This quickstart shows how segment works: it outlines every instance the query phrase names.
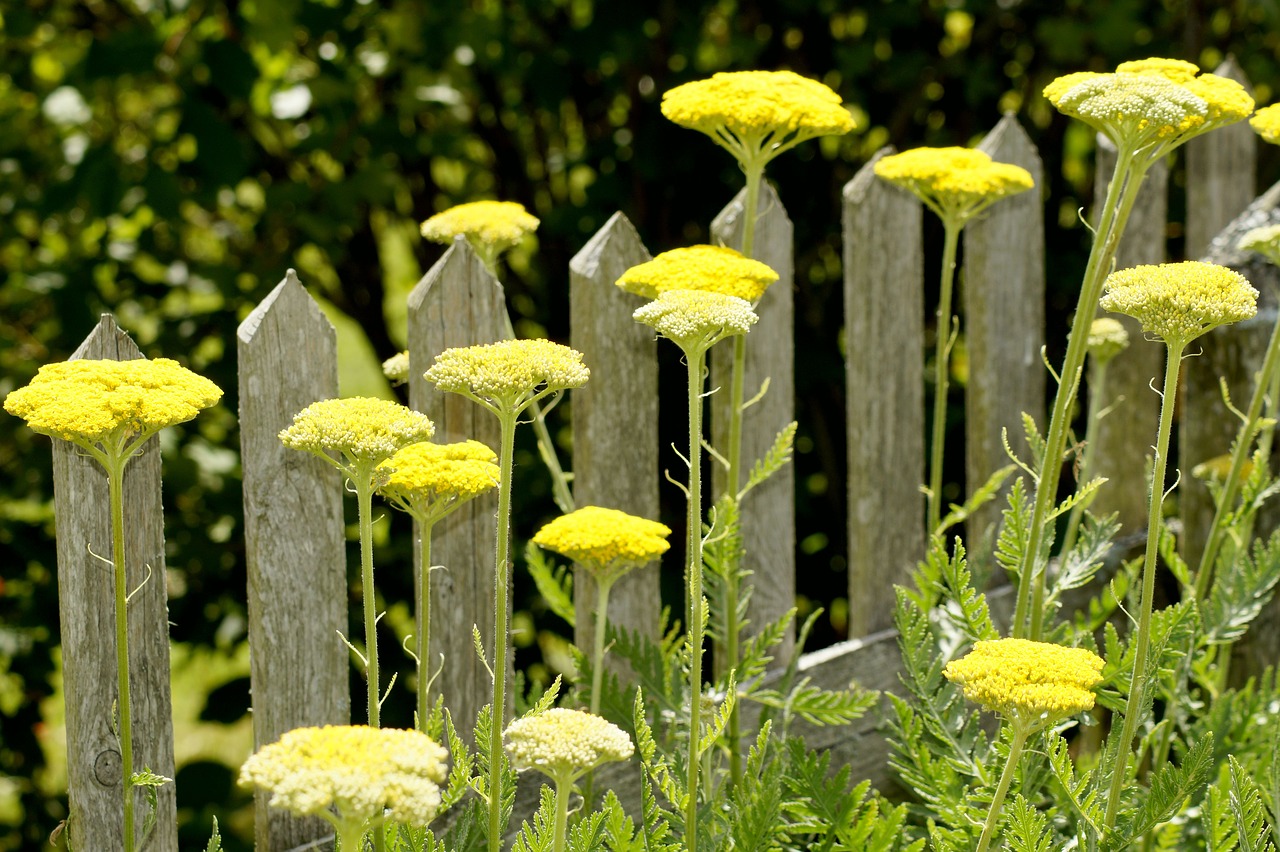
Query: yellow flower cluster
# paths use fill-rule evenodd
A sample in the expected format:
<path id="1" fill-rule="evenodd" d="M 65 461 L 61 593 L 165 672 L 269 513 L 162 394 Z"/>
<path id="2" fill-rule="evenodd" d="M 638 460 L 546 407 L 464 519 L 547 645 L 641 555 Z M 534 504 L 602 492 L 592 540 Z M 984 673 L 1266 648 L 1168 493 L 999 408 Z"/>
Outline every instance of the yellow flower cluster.
<path id="1" fill-rule="evenodd" d="M 666 525 L 617 510 L 593 506 L 587 506 L 564 515 L 543 526 L 533 537 L 533 542 L 542 548 L 554 551 L 572 560 L 598 576 L 609 576 L 655 560 L 669 549 L 668 537 L 672 532 Z"/>
<path id="2" fill-rule="evenodd" d="M 415 443 L 401 449 L 378 467 L 386 476 L 377 489 L 396 506 L 425 522 L 437 520 L 458 505 L 488 491 L 497 486 L 500 474 L 496 454 L 485 444 L 471 439 L 460 443 L 438 444 L 427 442 Z"/>
<path id="3" fill-rule="evenodd" d="M 390 457 L 402 447 L 431 439 L 435 426 L 427 416 L 394 402 L 378 398 L 353 397 L 323 400 L 313 403 L 295 415 L 293 423 L 279 433 L 280 440 L 288 447 L 314 453 L 342 467 L 352 463 L 376 464 Z"/>
<path id="4" fill-rule="evenodd" d="M 731 153 L 747 168 L 762 168 L 772 158 L 799 143 L 819 136 L 845 134 L 856 126 L 839 95 L 827 86 L 789 71 L 716 72 L 711 78 L 683 84 L 664 93 L 661 106 L 662 114 L 676 124 L 702 132 Z"/>
<path id="5" fill-rule="evenodd" d="M 1097 363 L 1106 364 L 1129 346 L 1129 338 L 1127 330 L 1121 322 L 1113 318 L 1104 317 L 1093 320 L 1090 327 L 1086 346 L 1089 354 Z"/>
<path id="6" fill-rule="evenodd" d="M 984 152 L 960 147 L 929 148 L 925 147 L 883 157 L 875 163 L 874 171 L 877 176 L 910 191 L 945 221 L 961 226 L 972 217 L 1000 199 L 1032 189 L 1034 182 L 1029 172 L 1015 165 L 995 162 Z"/>
<path id="7" fill-rule="evenodd" d="M 397 385 L 403 384 L 408 381 L 410 364 L 408 351 L 404 351 L 388 358 L 382 364 L 382 370 L 388 380 Z"/>
<path id="8" fill-rule="evenodd" d="M 661 335 L 671 340 L 689 355 L 699 355 L 724 338 L 732 335 L 745 334 L 758 319 L 749 302 L 737 297 L 711 291 L 687 290 L 668 290 L 659 294 L 657 298 L 636 310 L 633 315 L 635 320 L 652 327 Z"/>
<path id="9" fill-rule="evenodd" d="M 423 827 L 435 817 L 441 803 L 439 786 L 447 777 L 447 751 L 429 737 L 417 731 L 348 726 L 298 728 L 285 734 L 281 739 L 258 750 L 242 765 L 239 783 L 272 792 L 271 805 L 301 816 L 324 814 L 330 807 L 337 809 L 339 821 L 359 823 L 384 816 L 389 820 Z"/>
<path id="10" fill-rule="evenodd" d="M 100 444 L 112 450 L 123 450 L 125 443 L 151 435 L 163 428 L 193 419 L 199 411 L 215 404 L 223 393 L 214 383 L 166 358 L 152 360 L 138 359 L 125 361 L 85 359 L 43 365 L 29 384 L 6 395 L 4 410 L 25 420 L 34 431 L 86 446 Z"/>
<path id="11" fill-rule="evenodd" d="M 558 784 L 570 784 L 587 772 L 607 763 L 628 760 L 634 752 L 632 741 L 624 731 L 601 717 L 587 712 L 562 708 L 553 708 L 538 714 L 517 719 L 509 725 L 503 735 L 505 748 L 516 771 L 535 769 L 551 778 Z"/>
<path id="12" fill-rule="evenodd" d="M 1261 137 L 1265 141 L 1272 144 L 1280 144 L 1280 104 L 1272 104 L 1257 111 L 1250 119 L 1250 125 Z"/>
<path id="13" fill-rule="evenodd" d="M 1244 233 L 1237 242 L 1237 248 L 1243 251 L 1251 251 L 1264 255 L 1274 264 L 1280 265 L 1280 225 L 1269 225 L 1251 229 Z"/>
<path id="14" fill-rule="evenodd" d="M 714 291 L 737 297 L 756 304 L 769 286 L 778 280 L 778 274 L 764 263 L 744 257 L 740 252 L 727 247 L 708 245 L 697 245 L 663 252 L 649 261 L 629 268 L 616 283 L 622 289 L 648 299 L 656 298 L 661 292 L 674 289 Z"/>
<path id="15" fill-rule="evenodd" d="M 1162 156 L 1187 140 L 1210 130 L 1242 120 L 1253 111 L 1254 101 L 1238 82 L 1211 74 L 1201 74 L 1194 64 L 1177 60 L 1153 58 L 1145 60 L 1123 63 L 1112 73 L 1077 72 L 1056 79 L 1044 89 L 1044 94 L 1062 113 L 1078 118 L 1107 135 L 1122 149 L 1139 150 L 1152 146 L 1151 157 Z"/>
<path id="16" fill-rule="evenodd" d="M 1184 345 L 1215 327 L 1250 318 L 1256 314 L 1258 291 L 1240 274 L 1225 267 L 1197 261 L 1139 266 L 1114 272 L 1104 282 L 1105 293 L 1099 304 L 1107 310 L 1134 317 L 1142 323 L 1143 330 L 1157 335 L 1171 345 Z"/>
<path id="17" fill-rule="evenodd" d="M 544 339 L 514 339 L 488 344 L 446 349 L 437 356 L 424 376 L 442 391 L 460 393 L 496 410 L 515 410 L 538 394 L 584 386 L 591 373 L 582 362 L 583 354 L 566 346 Z"/>
<path id="18" fill-rule="evenodd" d="M 947 664 L 943 673 L 949 680 L 960 685 L 966 697 L 987 709 L 999 713 L 1029 732 L 1040 729 L 1093 707 L 1095 702 L 1094 688 L 1100 683 L 1104 661 L 1089 650 L 1013 638 L 977 642 L 968 654 Z"/>
<path id="19" fill-rule="evenodd" d="M 448 243 L 458 236 L 466 237 L 471 242 L 505 249 L 517 243 L 539 226 L 539 220 L 527 212 L 523 205 L 515 202 L 489 201 L 478 201 L 455 206 L 426 220 L 421 226 L 421 233 L 426 239 L 441 243 Z"/>

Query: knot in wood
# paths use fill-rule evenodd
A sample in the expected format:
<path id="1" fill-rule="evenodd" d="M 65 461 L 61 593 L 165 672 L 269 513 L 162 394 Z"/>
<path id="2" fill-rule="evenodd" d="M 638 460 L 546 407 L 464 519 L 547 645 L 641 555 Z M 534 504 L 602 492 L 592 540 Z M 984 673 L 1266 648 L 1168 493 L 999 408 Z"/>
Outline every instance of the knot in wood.
<path id="1" fill-rule="evenodd" d="M 97 783 L 105 787 L 113 787 L 121 784 L 122 761 L 120 753 L 114 749 L 107 749 L 98 754 L 94 763 L 94 775 Z"/>

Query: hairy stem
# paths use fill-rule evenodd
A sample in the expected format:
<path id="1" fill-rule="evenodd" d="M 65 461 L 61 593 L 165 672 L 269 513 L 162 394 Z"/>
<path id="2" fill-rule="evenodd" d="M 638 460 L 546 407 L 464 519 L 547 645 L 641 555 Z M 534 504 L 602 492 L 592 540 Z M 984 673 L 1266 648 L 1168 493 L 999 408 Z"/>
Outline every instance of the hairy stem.
<path id="1" fill-rule="evenodd" d="M 688 370 L 689 442 L 688 458 L 690 467 L 689 475 L 687 519 L 688 603 L 688 636 L 690 655 L 690 724 L 687 769 L 687 802 L 685 812 L 685 842 L 689 852 L 697 852 L 697 814 L 699 774 L 699 754 L 702 671 L 702 640 L 705 629 L 702 619 L 701 451 L 702 423 L 702 394 L 705 350 L 685 354 Z"/>
<path id="2" fill-rule="evenodd" d="M 489 852 L 499 852 L 502 846 L 501 799 L 502 793 L 502 768 L 503 760 L 502 733 L 506 719 L 506 683 L 508 648 L 508 599 L 509 567 L 508 563 L 512 467 L 514 435 L 518 412 L 503 412 L 500 416 L 501 434 L 495 577 L 495 630 L 493 664 L 493 698 L 490 715 L 489 770 Z"/>
<path id="3" fill-rule="evenodd" d="M 371 474 L 357 474 L 355 484 L 358 508 L 365 643 L 368 704 L 368 725 L 373 728 L 380 728 L 380 682 L 376 632 L 377 615 L 372 552 L 372 493 Z"/>
<path id="4" fill-rule="evenodd" d="M 952 341 L 952 299 L 958 239 L 964 223 L 944 218 L 944 248 L 940 284 L 940 297 L 936 315 L 934 382 L 934 406 L 932 419 L 930 472 L 926 530 L 928 537 L 937 534 L 941 515 L 942 466 L 943 462 L 949 381 L 949 357 Z"/>
<path id="5" fill-rule="evenodd" d="M 995 792 L 976 852 L 986 852 L 993 838 L 1000 813 L 1028 735 L 1021 725 L 1014 725 L 1009 755 Z"/>
<path id="6" fill-rule="evenodd" d="M 1086 421 L 1086 435 L 1094 435 L 1106 400 L 1107 363 L 1093 362 L 1090 367 L 1089 388 Z M 1062 554 L 1069 553 L 1077 540 L 1087 501 L 1081 501 L 1074 506 L 1069 515 L 1061 549 Z M 1080 452 L 1080 470 L 1078 484 L 1082 486 L 1088 483 L 1093 477 L 1093 454 L 1087 445 Z M 1041 631 L 1040 622 L 1041 612 L 1037 610 L 1031 613 L 1033 634 L 1039 635 Z"/>
<path id="7" fill-rule="evenodd" d="M 566 845 L 568 814 L 568 808 L 570 792 L 567 788 L 572 786 L 560 779 L 556 779 L 553 848 L 553 852 L 564 852 Z"/>
<path id="8" fill-rule="evenodd" d="M 430 645 L 430 587 L 432 523 L 424 521 L 421 525 L 420 559 L 415 578 L 415 598 L 416 622 L 415 653 L 417 660 L 417 730 L 425 732 L 430 704 L 428 691 L 431 674 Z"/>
<path id="9" fill-rule="evenodd" d="M 112 538 L 115 596 L 115 624 L 117 663 L 119 732 L 122 772 L 124 852 L 133 852 L 135 845 L 134 795 L 132 786 L 133 766 L 133 750 L 129 666 L 127 613 L 127 580 L 125 561 L 123 494 L 123 477 L 126 460 L 110 456 L 107 468 L 112 529 Z"/>

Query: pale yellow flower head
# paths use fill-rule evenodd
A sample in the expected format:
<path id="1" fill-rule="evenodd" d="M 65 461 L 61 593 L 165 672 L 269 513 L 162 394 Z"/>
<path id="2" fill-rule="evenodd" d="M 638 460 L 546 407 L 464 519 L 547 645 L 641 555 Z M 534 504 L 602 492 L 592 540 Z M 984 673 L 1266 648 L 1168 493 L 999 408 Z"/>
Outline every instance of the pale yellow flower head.
<path id="1" fill-rule="evenodd" d="M 425 523 L 433 523 L 464 503 L 496 487 L 500 476 L 496 454 L 485 444 L 471 439 L 460 443 L 438 444 L 427 442 L 415 443 L 401 449 L 378 467 L 386 476 L 377 489 L 396 507 Z"/>
<path id="2" fill-rule="evenodd" d="M 449 243 L 457 236 L 464 236 L 483 258 L 494 257 L 519 242 L 538 227 L 540 221 L 518 203 L 499 201 L 477 201 L 455 206 L 426 220 L 421 227 L 422 236 L 434 242 Z"/>
<path id="3" fill-rule="evenodd" d="M 384 374 L 393 384 L 400 385 L 407 382 L 409 374 L 409 353 L 405 351 L 394 355 L 382 362 L 382 369 Z"/>
<path id="4" fill-rule="evenodd" d="M 874 171 L 877 176 L 910 191 L 945 221 L 960 226 L 998 200 L 1031 189 L 1035 184 L 1029 172 L 1015 165 L 995 162 L 985 152 L 959 147 L 928 148 L 924 147 L 886 156 L 876 161 Z"/>
<path id="5" fill-rule="evenodd" d="M 587 506 L 566 514 L 544 525 L 533 537 L 533 542 L 542 548 L 554 551 L 572 560 L 599 578 L 614 579 L 629 570 L 657 559 L 670 548 L 667 537 L 672 533 L 666 525 L 613 509 Z"/>
<path id="6" fill-rule="evenodd" d="M 1250 118 L 1249 124 L 1259 135 L 1265 141 L 1272 144 L 1280 144 L 1280 102 L 1260 109 Z"/>
<path id="7" fill-rule="evenodd" d="M 1113 359 L 1129 346 L 1129 338 L 1127 330 L 1120 321 L 1109 317 L 1095 318 L 1091 324 L 1086 345 L 1088 353 L 1095 362 L 1104 365 Z"/>
<path id="8" fill-rule="evenodd" d="M 425 734 L 412 730 L 378 729 L 361 726 L 327 726 L 294 729 L 249 757 L 240 770 L 239 783 L 271 792 L 270 805 L 300 816 L 319 815 L 333 820 L 327 810 L 335 808 L 339 822 L 358 822 L 383 817 L 385 808 L 387 820 L 423 827 L 435 817 L 441 803 L 440 786 L 447 777 L 447 751 Z"/>
<path id="9" fill-rule="evenodd" d="M 1241 274 L 1225 267 L 1197 261 L 1139 266 L 1111 273 L 1104 283 L 1105 293 L 1100 302 L 1104 309 L 1134 317 L 1140 321 L 1144 331 L 1158 336 L 1171 345 L 1184 345 L 1215 327 L 1251 318 L 1256 314 L 1258 292 Z"/>
<path id="10" fill-rule="evenodd" d="M 1176 83 L 1188 83 L 1201 73 L 1199 67 L 1193 63 L 1182 60 L 1153 57 L 1148 59 L 1127 61 L 1120 64 L 1115 68 L 1117 73 L 1152 74 L 1162 76 Z"/>
<path id="11" fill-rule="evenodd" d="M 1280 265 L 1280 223 L 1252 229 L 1244 233 L 1237 241 L 1237 248 L 1243 251 L 1251 251 L 1263 255 L 1274 264 Z"/>
<path id="12" fill-rule="evenodd" d="M 280 440 L 288 447 L 309 452 L 326 459 L 350 475 L 358 468 L 371 473 L 376 465 L 395 454 L 402 447 L 431 439 L 435 426 L 427 416 L 394 402 L 378 398 L 351 397 L 324 400 L 313 403 L 295 415 L 293 423 L 279 433 Z"/>
<path id="13" fill-rule="evenodd" d="M 789 71 L 716 72 L 711 78 L 683 84 L 664 93 L 661 106 L 662 114 L 676 124 L 702 132 L 731 153 L 746 168 L 762 169 L 769 160 L 803 141 L 820 136 L 845 134 L 856 126 L 839 95 L 827 86 Z"/>
<path id="14" fill-rule="evenodd" d="M 599 716 L 573 709 L 554 708 L 538 714 L 517 719 L 508 726 L 503 737 L 505 748 L 516 771 L 534 769 L 548 776 L 558 784 L 571 784 L 584 774 L 604 764 L 629 759 L 635 750 L 631 740 L 623 730 Z"/>
<path id="15" fill-rule="evenodd" d="M 123 361 L 82 359 L 43 365 L 29 384 L 8 394 L 3 404 L 6 411 L 25 420 L 34 431 L 87 447 L 101 446 L 110 454 L 116 454 L 162 429 L 194 418 L 200 410 L 215 405 L 223 393 L 214 383 L 168 359 L 139 359 Z"/>
<path id="16" fill-rule="evenodd" d="M 1005 717 L 1028 733 L 1054 724 L 1075 714 L 1093 708 L 1095 701 L 1094 689 L 1100 682 L 1104 661 L 1089 650 L 1014 638 L 978 641 L 968 654 L 947 664 L 943 672 L 947 678 L 960 686 L 966 698 Z"/>
<path id="17" fill-rule="evenodd" d="M 555 392 L 584 386 L 591 373 L 582 362 L 582 354 L 566 346 L 543 339 L 517 339 L 482 345 L 447 349 L 440 353 L 424 375 L 442 391 L 464 394 L 496 413 L 521 411 L 534 400 Z"/>
<path id="18" fill-rule="evenodd" d="M 716 343 L 729 336 L 746 333 L 758 319 L 749 302 L 740 298 L 711 291 L 689 290 L 668 290 L 659 294 L 657 298 L 636 310 L 633 315 L 635 320 L 652 327 L 662 336 L 673 341 L 688 355 L 700 355 Z"/>
<path id="19" fill-rule="evenodd" d="M 778 274 L 766 264 L 746 257 L 732 248 L 709 245 L 697 245 L 663 252 L 651 260 L 629 268 L 616 283 L 624 290 L 649 299 L 655 298 L 662 292 L 675 289 L 712 291 L 738 297 L 755 305 L 769 286 L 778 280 Z"/>

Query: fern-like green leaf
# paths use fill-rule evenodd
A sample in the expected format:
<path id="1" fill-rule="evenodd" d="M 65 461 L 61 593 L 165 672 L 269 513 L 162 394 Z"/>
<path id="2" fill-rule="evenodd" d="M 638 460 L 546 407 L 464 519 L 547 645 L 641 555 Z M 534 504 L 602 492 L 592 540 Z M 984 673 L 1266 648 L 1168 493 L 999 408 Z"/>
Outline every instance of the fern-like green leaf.
<path id="1" fill-rule="evenodd" d="M 1275 852 L 1275 848 L 1268 836 L 1270 830 L 1267 824 L 1261 794 L 1257 783 L 1233 756 L 1228 756 L 1230 780 L 1228 800 L 1238 832 L 1240 852 Z"/>
<path id="2" fill-rule="evenodd" d="M 1205 642 L 1211 644 L 1236 641 L 1241 637 L 1271 599 L 1280 576 L 1280 529 L 1264 543 L 1256 542 L 1252 555 L 1237 560 L 1230 570 L 1220 570 L 1213 576 L 1213 586 L 1202 612 Z"/>
<path id="3" fill-rule="evenodd" d="M 544 551 L 530 540 L 525 547 L 525 559 L 528 570 L 535 583 L 539 594 L 551 612 L 568 623 L 570 627 L 576 627 L 576 615 L 573 594 L 573 574 L 567 566 L 554 564 Z"/>
<path id="4" fill-rule="evenodd" d="M 1014 480 L 1007 498 L 1008 506 L 1003 512 L 1003 520 L 997 540 L 995 554 L 997 562 L 1004 568 L 1012 583 L 1017 584 L 1023 559 L 1030 539 L 1030 525 L 1033 507 L 1027 495 L 1024 479 L 1020 477 Z"/>
<path id="5" fill-rule="evenodd" d="M 1179 766 L 1168 765 L 1157 770 L 1152 778 L 1150 788 L 1137 810 L 1121 816 L 1114 831 L 1106 836 L 1105 848 L 1112 850 L 1128 849 L 1144 835 L 1160 824 L 1172 818 L 1206 783 L 1213 769 L 1213 736 L 1207 735 L 1194 744 Z"/>
<path id="6" fill-rule="evenodd" d="M 222 852 L 222 847 L 217 818 L 213 817 L 212 834 L 205 848 L 205 852 Z"/>
<path id="7" fill-rule="evenodd" d="M 798 424 L 793 421 L 782 428 L 776 436 L 771 446 L 761 458 L 754 463 L 745 484 L 738 494 L 739 502 L 753 489 L 764 482 L 773 474 L 791 461 L 792 457 L 794 440 Z"/>
<path id="8" fill-rule="evenodd" d="M 1053 835 L 1049 827 L 1049 819 L 1020 794 L 1014 794 L 1011 801 L 1004 808 L 1006 848 L 1010 852 L 1051 852 Z"/>
<path id="9" fill-rule="evenodd" d="M 952 527 L 969 519 L 977 509 L 994 499 L 1006 479 L 1017 469 L 1017 465 L 1010 464 L 995 471 L 979 488 L 975 490 L 963 505 L 951 504 L 948 513 L 940 522 L 935 534 L 940 535 Z"/>

